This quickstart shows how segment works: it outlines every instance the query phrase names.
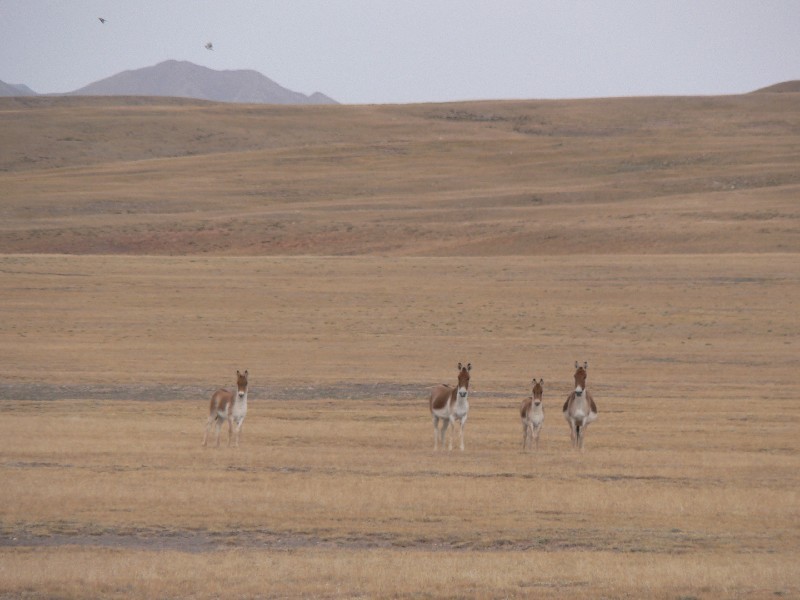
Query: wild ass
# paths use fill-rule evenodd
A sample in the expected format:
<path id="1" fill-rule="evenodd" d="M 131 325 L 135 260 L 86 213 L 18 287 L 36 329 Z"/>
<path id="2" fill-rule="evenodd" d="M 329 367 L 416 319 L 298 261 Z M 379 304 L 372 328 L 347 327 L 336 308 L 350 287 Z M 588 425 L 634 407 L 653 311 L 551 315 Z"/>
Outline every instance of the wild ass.
<path id="1" fill-rule="evenodd" d="M 535 449 L 538 450 L 540 432 L 544 421 L 544 414 L 542 398 L 543 394 L 543 378 L 537 382 L 534 377 L 532 383 L 533 387 L 531 396 L 523 400 L 520 410 L 521 421 L 523 429 L 523 435 L 522 448 L 523 452 L 528 448 L 535 445 Z"/>
<path id="2" fill-rule="evenodd" d="M 453 424 L 449 442 L 449 450 L 453 450 L 453 436 L 455 432 L 455 421 L 460 422 L 460 449 L 464 451 L 464 429 L 468 414 L 469 407 L 468 398 L 468 391 L 471 367 L 471 362 L 464 366 L 459 361 L 458 366 L 458 383 L 456 389 L 444 383 L 436 386 L 431 390 L 430 399 L 430 410 L 433 417 L 434 437 L 434 451 L 440 446 L 444 449 L 445 436 L 448 425 Z M 441 429 L 438 428 L 439 419 L 443 421 Z"/>
<path id="3" fill-rule="evenodd" d="M 212 425 L 216 425 L 216 446 L 219 448 L 221 424 L 227 420 L 229 427 L 228 446 L 231 446 L 234 430 L 235 432 L 235 441 L 234 445 L 238 447 L 241 429 L 247 412 L 248 378 L 248 371 L 246 370 L 242 373 L 237 370 L 237 394 L 224 389 L 218 389 L 212 396 L 210 403 L 208 420 L 202 445 L 207 446 L 208 435 Z"/>
<path id="4" fill-rule="evenodd" d="M 568 397 L 562 409 L 565 418 L 570 425 L 571 431 L 571 439 L 573 447 L 583 450 L 585 430 L 589 424 L 598 418 L 597 407 L 590 392 L 586 388 L 588 361 L 581 367 L 576 360 L 575 366 L 576 370 L 574 375 L 575 389 Z"/>

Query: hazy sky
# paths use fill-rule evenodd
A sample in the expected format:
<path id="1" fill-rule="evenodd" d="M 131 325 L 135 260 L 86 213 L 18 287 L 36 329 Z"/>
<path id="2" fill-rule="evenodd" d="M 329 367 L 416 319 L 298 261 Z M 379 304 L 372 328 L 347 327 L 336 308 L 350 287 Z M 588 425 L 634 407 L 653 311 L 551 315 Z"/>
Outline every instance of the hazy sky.
<path id="1" fill-rule="evenodd" d="M 800 0 L 172 0 L 0 0 L 0 81 L 26 84 L 39 93 L 67 92 L 125 70 L 147 67 L 168 59 L 186 60 L 215 69 L 254 69 L 287 88 L 307 94 L 318 90 L 343 103 L 398 103 L 496 98 L 564 98 L 641 95 L 702 95 L 742 93 L 785 80 L 800 79 Z M 213 52 L 203 48 L 207 41 L 213 42 Z"/>

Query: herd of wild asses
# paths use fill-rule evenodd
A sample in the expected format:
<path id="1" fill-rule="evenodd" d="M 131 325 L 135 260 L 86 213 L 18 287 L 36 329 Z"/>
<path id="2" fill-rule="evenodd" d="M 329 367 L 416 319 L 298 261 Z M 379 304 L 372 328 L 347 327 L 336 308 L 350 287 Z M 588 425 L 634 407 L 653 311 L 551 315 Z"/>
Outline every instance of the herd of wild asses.
<path id="1" fill-rule="evenodd" d="M 447 427 L 453 425 L 449 441 L 449 450 L 452 450 L 456 423 L 459 423 L 460 449 L 464 450 L 464 430 L 469 410 L 468 401 L 471 363 L 464 364 L 458 362 L 458 380 L 456 386 L 441 384 L 434 386 L 430 392 L 429 407 L 433 418 L 434 436 L 434 450 L 444 449 Z M 220 431 L 224 422 L 228 422 L 228 445 L 238 446 L 241 430 L 247 411 L 248 371 L 241 372 L 237 370 L 237 393 L 222 389 L 217 390 L 211 398 L 203 445 L 207 445 L 209 433 L 214 426 L 216 437 L 216 447 L 220 442 Z M 598 411 L 593 396 L 586 386 L 588 362 L 581 365 L 575 362 L 574 389 L 567 398 L 562 407 L 563 416 L 569 424 L 572 444 L 574 448 L 583 450 L 586 427 L 598 418 Z M 544 421 L 543 394 L 544 380 L 533 377 L 531 395 L 524 400 L 520 408 L 520 417 L 523 429 L 522 450 L 538 449 L 540 432 Z"/>

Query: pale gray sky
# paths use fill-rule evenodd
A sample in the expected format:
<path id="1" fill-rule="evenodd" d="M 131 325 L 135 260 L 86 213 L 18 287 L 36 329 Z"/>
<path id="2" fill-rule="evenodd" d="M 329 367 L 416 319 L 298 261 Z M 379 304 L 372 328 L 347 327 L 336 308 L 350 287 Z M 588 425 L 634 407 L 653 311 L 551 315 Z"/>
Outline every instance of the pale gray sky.
<path id="1" fill-rule="evenodd" d="M 343 103 L 404 103 L 478 99 L 561 98 L 656 95 L 703 95 L 744 93 L 760 87 L 800 77 L 800 0 L 150 0 L 0 0 L 0 81 L 26 84 L 39 93 L 67 92 L 125 70 L 147 67 L 168 59 L 186 60 L 215 69 L 254 69 L 287 88 L 307 94 L 318 90 Z M 206 41 L 213 41 L 214 51 L 204 49 Z"/>

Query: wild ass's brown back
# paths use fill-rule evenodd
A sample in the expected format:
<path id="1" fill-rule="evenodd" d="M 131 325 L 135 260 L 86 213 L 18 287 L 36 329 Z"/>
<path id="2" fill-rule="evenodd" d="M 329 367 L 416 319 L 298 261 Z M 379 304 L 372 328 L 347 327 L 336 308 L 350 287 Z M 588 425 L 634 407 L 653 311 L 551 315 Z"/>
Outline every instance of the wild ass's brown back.
<path id="1" fill-rule="evenodd" d="M 442 409 L 447 403 L 455 392 L 455 389 L 445 384 L 441 384 L 434 387 L 431 392 L 430 401 L 430 408 L 432 412 L 434 409 L 438 410 Z"/>
<path id="2" fill-rule="evenodd" d="M 209 412 L 212 413 L 218 410 L 224 410 L 225 407 L 232 402 L 234 396 L 233 393 L 226 389 L 220 388 L 212 396 L 210 403 Z"/>

